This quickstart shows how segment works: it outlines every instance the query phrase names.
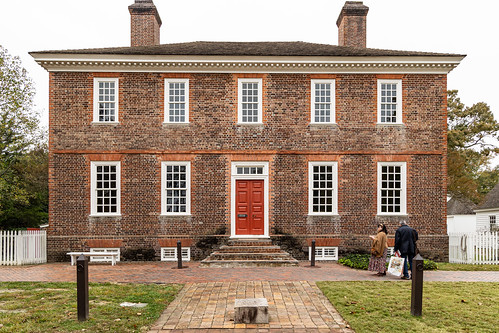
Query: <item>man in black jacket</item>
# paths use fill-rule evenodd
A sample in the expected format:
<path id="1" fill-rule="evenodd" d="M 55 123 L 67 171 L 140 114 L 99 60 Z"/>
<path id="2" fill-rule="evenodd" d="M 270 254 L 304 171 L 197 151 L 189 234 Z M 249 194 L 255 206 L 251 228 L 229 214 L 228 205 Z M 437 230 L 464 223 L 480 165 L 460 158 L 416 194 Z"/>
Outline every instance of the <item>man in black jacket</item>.
<path id="1" fill-rule="evenodd" d="M 402 220 L 400 223 L 401 226 L 396 230 L 395 236 L 395 240 L 394 251 L 400 251 L 401 257 L 405 259 L 402 279 L 410 279 L 408 272 L 407 263 L 408 261 L 411 272 L 412 272 L 412 261 L 415 255 L 416 251 L 416 242 L 418 239 L 418 235 L 417 231 L 407 225 L 406 221 Z"/>

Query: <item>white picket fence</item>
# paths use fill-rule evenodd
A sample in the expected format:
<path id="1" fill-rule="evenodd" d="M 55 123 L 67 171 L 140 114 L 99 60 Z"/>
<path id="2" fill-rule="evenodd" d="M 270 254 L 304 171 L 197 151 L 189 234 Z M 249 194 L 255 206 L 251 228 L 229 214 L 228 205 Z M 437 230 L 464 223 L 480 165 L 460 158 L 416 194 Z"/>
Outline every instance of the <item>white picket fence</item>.
<path id="1" fill-rule="evenodd" d="M 19 265 L 43 263 L 47 262 L 46 239 L 46 230 L 24 230 L 22 231 L 0 231 L 0 265 Z"/>
<path id="2" fill-rule="evenodd" d="M 476 264 L 499 264 L 499 232 L 483 232 L 481 233 L 449 233 L 449 262 L 453 263 Z"/>

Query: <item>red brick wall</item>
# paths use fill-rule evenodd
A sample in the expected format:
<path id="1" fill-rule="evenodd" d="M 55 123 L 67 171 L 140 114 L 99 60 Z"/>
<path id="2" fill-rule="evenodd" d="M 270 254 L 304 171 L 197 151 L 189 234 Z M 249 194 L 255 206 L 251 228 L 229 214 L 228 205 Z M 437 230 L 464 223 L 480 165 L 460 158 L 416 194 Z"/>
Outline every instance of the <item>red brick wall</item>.
<path id="1" fill-rule="evenodd" d="M 190 124 L 164 125 L 164 80 L 169 74 L 143 73 L 110 73 L 105 75 L 119 78 L 119 125 L 93 124 L 93 78 L 104 74 L 59 72 L 50 74 L 50 199 L 49 258 L 63 261 L 65 252 L 87 248 L 89 239 L 120 239 L 122 248 L 154 248 L 159 256 L 160 239 L 193 239 L 193 255 L 196 256 L 195 244 L 201 238 L 226 228 L 226 235 L 230 235 L 230 162 L 237 160 L 261 160 L 269 162 L 270 230 L 289 233 L 299 238 L 306 248 L 306 238 L 339 238 L 341 252 L 369 247 L 368 235 L 374 233 L 377 222 L 386 222 L 392 237 L 401 217 L 377 217 L 377 161 L 401 160 L 407 162 L 407 219 L 420 233 L 420 245 L 424 256 L 446 258 L 447 240 L 445 228 L 445 208 L 446 76 L 409 74 L 397 77 L 403 81 L 403 125 L 377 126 L 377 74 L 336 74 L 336 125 L 310 125 L 310 74 L 262 74 L 264 88 L 264 125 L 240 126 L 237 122 L 237 74 L 174 74 L 190 78 Z M 90 217 L 90 162 L 101 159 L 121 159 L 121 217 Z M 190 217 L 160 217 L 161 161 L 167 160 L 191 161 L 192 196 Z M 338 216 L 308 216 L 308 162 L 319 160 L 338 161 Z"/>

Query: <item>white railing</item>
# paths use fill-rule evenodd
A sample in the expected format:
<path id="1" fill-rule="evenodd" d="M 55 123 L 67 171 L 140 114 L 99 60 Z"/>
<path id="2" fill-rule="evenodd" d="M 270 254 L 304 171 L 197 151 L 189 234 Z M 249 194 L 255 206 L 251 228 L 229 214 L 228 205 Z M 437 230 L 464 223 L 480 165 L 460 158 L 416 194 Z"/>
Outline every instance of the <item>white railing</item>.
<path id="1" fill-rule="evenodd" d="M 0 231 L 0 265 L 19 265 L 44 263 L 47 261 L 46 242 L 46 231 L 38 230 L 24 230 L 22 231 Z"/>
<path id="2" fill-rule="evenodd" d="M 453 263 L 476 264 L 499 264 L 499 232 L 483 232 L 481 233 L 449 233 L 449 262 Z"/>

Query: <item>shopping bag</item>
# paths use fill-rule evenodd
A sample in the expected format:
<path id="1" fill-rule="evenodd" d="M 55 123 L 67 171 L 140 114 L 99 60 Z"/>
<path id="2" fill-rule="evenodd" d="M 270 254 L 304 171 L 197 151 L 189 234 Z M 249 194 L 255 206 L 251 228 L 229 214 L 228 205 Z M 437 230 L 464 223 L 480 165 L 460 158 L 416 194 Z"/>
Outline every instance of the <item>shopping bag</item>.
<path id="1" fill-rule="evenodd" d="M 388 273 L 389 273 L 396 276 L 401 276 L 403 271 L 404 259 L 404 258 L 393 256 L 390 259 L 390 261 L 388 267 Z"/>

